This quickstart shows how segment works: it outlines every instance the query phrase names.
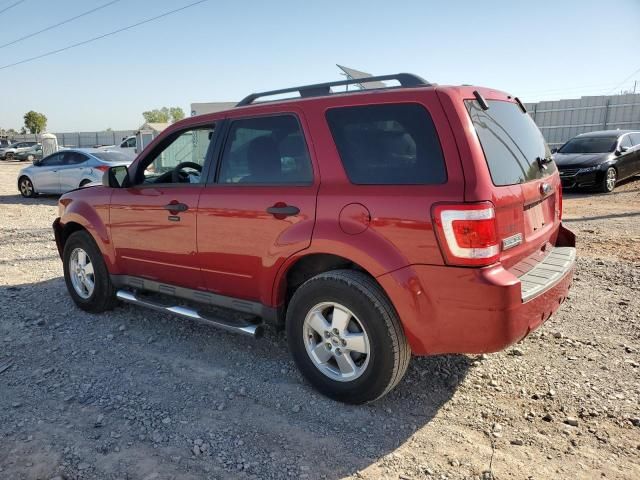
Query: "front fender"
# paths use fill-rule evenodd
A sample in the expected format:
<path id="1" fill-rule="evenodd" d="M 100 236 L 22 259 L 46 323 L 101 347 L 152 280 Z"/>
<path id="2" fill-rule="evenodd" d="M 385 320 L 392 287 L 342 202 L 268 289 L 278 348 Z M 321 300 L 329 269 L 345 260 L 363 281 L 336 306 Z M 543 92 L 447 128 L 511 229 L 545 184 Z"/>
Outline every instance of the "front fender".
<path id="1" fill-rule="evenodd" d="M 115 257 L 115 252 L 108 227 L 109 221 L 109 209 L 111 194 L 110 189 L 97 188 L 77 190 L 60 198 L 59 202 L 63 211 L 59 221 L 59 227 L 62 232 L 62 248 L 68 234 L 64 233 L 74 224 L 78 225 L 88 231 L 96 243 L 104 258 L 108 271 L 113 274 L 118 273 Z"/>

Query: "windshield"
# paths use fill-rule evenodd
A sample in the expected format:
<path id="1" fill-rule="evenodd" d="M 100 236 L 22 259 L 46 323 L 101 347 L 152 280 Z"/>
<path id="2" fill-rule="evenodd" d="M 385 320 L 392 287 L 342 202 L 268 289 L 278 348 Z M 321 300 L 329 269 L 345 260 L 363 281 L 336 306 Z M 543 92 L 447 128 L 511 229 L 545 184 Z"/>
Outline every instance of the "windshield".
<path id="1" fill-rule="evenodd" d="M 614 151 L 617 143 L 617 137 L 577 137 L 570 140 L 558 150 L 558 153 L 566 154 L 583 153 L 605 153 Z"/>
<path id="2" fill-rule="evenodd" d="M 96 157 L 103 161 L 108 162 L 130 162 L 131 160 L 129 157 L 119 152 L 111 151 L 102 151 L 100 152 L 92 152 L 91 154 Z"/>
<path id="3" fill-rule="evenodd" d="M 538 161 L 547 159 L 551 157 L 550 151 L 539 129 L 529 115 L 523 112 L 517 104 L 505 101 L 488 101 L 489 109 L 484 111 L 476 100 L 469 100 L 465 103 L 481 144 L 494 185 L 501 186 L 518 184 L 542 178 L 556 171 L 555 165 L 552 161 L 543 163 Z"/>

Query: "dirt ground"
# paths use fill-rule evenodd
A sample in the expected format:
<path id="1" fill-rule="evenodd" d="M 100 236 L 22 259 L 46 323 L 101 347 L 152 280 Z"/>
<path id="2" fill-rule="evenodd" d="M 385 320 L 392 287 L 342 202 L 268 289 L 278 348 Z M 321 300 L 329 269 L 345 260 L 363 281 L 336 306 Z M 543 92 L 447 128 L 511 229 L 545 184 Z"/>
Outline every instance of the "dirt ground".
<path id="1" fill-rule="evenodd" d="M 446 356 L 413 359 L 406 378 L 391 394 L 374 404 L 357 407 L 341 405 L 317 394 L 299 375 L 288 354 L 284 335 L 271 331 L 259 341 L 226 334 L 209 327 L 125 305 L 105 315 L 89 315 L 74 307 L 66 291 L 50 225 L 57 213 L 55 197 L 20 198 L 15 185 L 20 164 L 0 161 L 0 457 L 0 479 L 183 479 L 337 479 L 342 478 L 375 479 L 640 479 L 640 178 L 619 186 L 613 194 L 565 194 L 565 222 L 578 236 L 579 268 L 570 298 L 542 328 L 506 352 L 484 356 Z"/>

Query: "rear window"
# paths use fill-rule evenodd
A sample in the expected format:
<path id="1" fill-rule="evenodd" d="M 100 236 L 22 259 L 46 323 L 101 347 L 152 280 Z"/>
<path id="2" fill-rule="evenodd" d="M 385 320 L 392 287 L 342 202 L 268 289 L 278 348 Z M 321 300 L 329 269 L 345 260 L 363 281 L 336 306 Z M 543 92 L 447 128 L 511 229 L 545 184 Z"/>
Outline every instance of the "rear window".
<path id="1" fill-rule="evenodd" d="M 541 168 L 537 160 L 551 157 L 551 153 L 540 131 L 528 114 L 522 112 L 517 104 L 504 101 L 488 101 L 489 109 L 484 111 L 476 100 L 466 100 L 465 104 L 480 141 L 494 185 L 503 186 L 523 183 L 533 180 L 542 178 L 556 171 L 554 162 L 545 164 L 546 168 Z"/>
<path id="2" fill-rule="evenodd" d="M 600 153 L 613 152 L 617 144 L 617 137 L 613 136 L 611 137 L 593 136 L 591 137 L 576 137 L 570 140 L 558 150 L 558 153 L 566 154 L 581 153 Z"/>
<path id="3" fill-rule="evenodd" d="M 101 152 L 92 152 L 91 154 L 96 157 L 103 161 L 108 162 L 130 162 L 131 159 L 126 155 L 119 152 L 113 151 L 103 151 Z"/>
<path id="4" fill-rule="evenodd" d="M 443 155 L 431 116 L 425 108 L 417 104 L 390 104 L 337 108 L 327 111 L 327 120 L 347 175 L 352 183 L 366 185 L 440 184 L 446 182 L 446 173 Z"/>

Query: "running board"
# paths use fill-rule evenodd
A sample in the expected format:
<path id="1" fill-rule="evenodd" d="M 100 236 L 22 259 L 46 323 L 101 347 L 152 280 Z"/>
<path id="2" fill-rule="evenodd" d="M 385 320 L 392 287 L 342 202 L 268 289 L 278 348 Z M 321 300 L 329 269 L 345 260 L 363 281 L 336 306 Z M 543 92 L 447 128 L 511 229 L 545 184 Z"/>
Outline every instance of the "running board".
<path id="1" fill-rule="evenodd" d="M 167 306 L 138 298 L 134 293 L 123 290 L 118 290 L 116 294 L 117 298 L 125 302 L 162 312 L 176 315 L 180 317 L 198 321 L 232 333 L 236 333 L 251 336 L 255 338 L 261 338 L 264 332 L 264 328 L 262 324 L 258 324 L 244 323 L 236 324 L 222 320 L 223 319 L 205 317 L 201 315 L 195 310 L 181 306 Z"/>

